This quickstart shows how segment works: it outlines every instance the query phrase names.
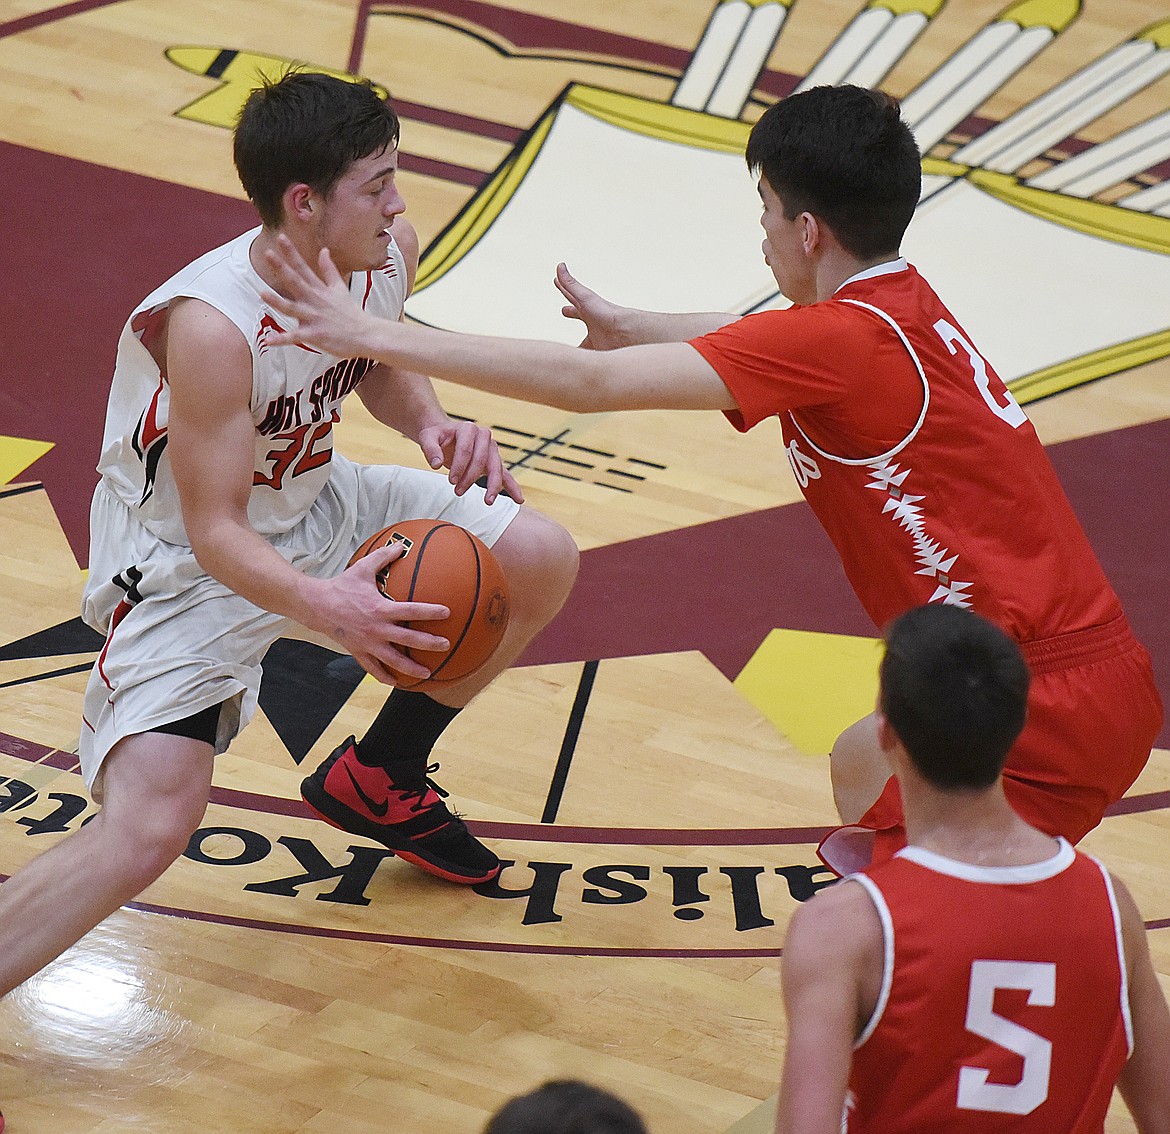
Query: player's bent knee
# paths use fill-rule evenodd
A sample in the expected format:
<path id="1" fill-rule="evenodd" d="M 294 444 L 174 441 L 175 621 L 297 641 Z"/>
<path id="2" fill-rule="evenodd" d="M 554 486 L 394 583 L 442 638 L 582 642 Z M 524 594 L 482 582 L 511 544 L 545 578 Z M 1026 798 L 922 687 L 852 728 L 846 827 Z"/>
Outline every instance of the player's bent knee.
<path id="1" fill-rule="evenodd" d="M 573 537 L 563 526 L 541 513 L 523 508 L 492 548 L 505 571 L 516 603 L 532 598 L 542 605 L 551 605 L 555 613 L 570 592 L 578 572 L 580 555 Z"/>
<path id="2" fill-rule="evenodd" d="M 845 729 L 834 744 L 830 754 L 830 776 L 834 800 L 843 823 L 851 823 L 859 819 L 878 798 L 890 774 L 890 767 L 879 745 L 876 718 L 871 714 Z"/>
<path id="3" fill-rule="evenodd" d="M 163 805 L 154 814 L 129 823 L 120 833 L 133 853 L 134 868 L 144 886 L 150 884 L 187 850 L 191 838 L 199 827 L 206 809 L 206 800 L 201 804 L 186 802 L 178 806 L 175 800 L 169 806 Z"/>

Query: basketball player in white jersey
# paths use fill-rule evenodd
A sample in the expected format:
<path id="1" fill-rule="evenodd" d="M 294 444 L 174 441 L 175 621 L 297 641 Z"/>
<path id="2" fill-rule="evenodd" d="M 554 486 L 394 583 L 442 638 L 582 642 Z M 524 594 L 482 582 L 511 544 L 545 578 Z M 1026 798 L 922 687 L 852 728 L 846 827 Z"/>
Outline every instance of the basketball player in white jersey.
<path id="1" fill-rule="evenodd" d="M 988 621 L 954 606 L 929 605 L 905 612 L 888 630 L 876 721 L 880 742 L 901 786 L 909 843 L 890 860 L 826 889 L 798 909 L 789 926 L 782 963 L 789 1035 L 775 1129 L 780 1134 L 1053 1134 L 1100 1134 L 1117 1083 L 1141 1134 L 1170 1132 L 1170 1012 L 1151 963 L 1144 926 L 1130 894 L 1100 863 L 1026 823 L 1009 807 L 1000 778 L 1005 756 L 1024 723 L 1030 674 L 1018 645 Z"/>
<path id="2" fill-rule="evenodd" d="M 374 577 L 399 552 L 384 548 L 346 569 L 362 540 L 393 521 L 429 517 L 460 523 L 491 545 L 509 580 L 513 608 L 506 638 L 485 668 L 437 694 L 397 689 L 361 742 L 350 736 L 303 785 L 307 800 L 333 824 L 380 841 L 400 857 L 446 880 L 471 884 L 495 877 L 501 863 L 439 799 L 427 760 L 441 731 L 560 608 L 576 576 L 577 548 L 562 527 L 527 508 L 487 429 L 446 417 L 427 377 L 360 357 L 332 355 L 301 343 L 273 349 L 262 338 L 284 320 L 260 299 L 271 281 L 263 256 L 281 234 L 310 259 L 328 246 L 356 302 L 385 319 L 399 319 L 417 267 L 418 243 L 396 183 L 399 120 L 368 84 L 297 71 L 252 93 L 234 133 L 235 166 L 263 224 L 181 270 L 135 309 L 121 336 L 92 511 L 90 572 L 82 606 L 85 620 L 107 636 L 87 689 L 80 751 L 83 774 L 102 810 L 0 887 L 0 995 L 30 976 L 155 879 L 185 850 L 208 802 L 213 761 L 255 711 L 262 658 L 275 639 L 307 630 L 339 645 L 381 682 L 428 673 L 401 649 L 443 649 L 446 640 L 405 624 L 446 616 L 443 606 L 387 601 Z M 355 389 L 373 416 L 417 442 L 431 470 L 356 465 L 333 451 L 333 429 L 345 397 Z"/>

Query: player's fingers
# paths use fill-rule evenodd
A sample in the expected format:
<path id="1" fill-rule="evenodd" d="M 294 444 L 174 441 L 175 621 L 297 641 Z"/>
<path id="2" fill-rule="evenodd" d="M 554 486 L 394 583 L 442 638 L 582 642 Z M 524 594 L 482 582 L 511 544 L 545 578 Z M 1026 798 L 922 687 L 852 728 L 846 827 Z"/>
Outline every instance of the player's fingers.
<path id="1" fill-rule="evenodd" d="M 524 494 L 519 484 L 508 469 L 504 468 L 502 474 L 502 486 L 503 490 L 511 499 L 517 503 L 524 503 Z"/>
<path id="2" fill-rule="evenodd" d="M 343 282 L 332 258 L 331 251 L 327 246 L 320 250 L 317 263 L 317 276 L 328 286 Z"/>
<path id="3" fill-rule="evenodd" d="M 295 295 L 303 291 L 313 283 L 313 271 L 287 236 L 283 233 L 278 235 L 274 246 L 265 251 L 265 260 L 276 275 L 279 282 Z"/>
<path id="4" fill-rule="evenodd" d="M 385 684 L 394 685 L 405 675 L 416 679 L 429 677 L 431 672 L 427 667 L 397 650 L 387 648 L 374 655 L 369 655 L 367 659 L 359 659 L 359 664 L 378 680 Z"/>
<path id="5" fill-rule="evenodd" d="M 575 301 L 579 296 L 595 294 L 578 281 L 571 273 L 563 261 L 557 265 L 555 275 L 555 283 L 559 290 L 567 297 Z"/>
<path id="6" fill-rule="evenodd" d="M 427 434 L 420 438 L 420 448 L 429 466 L 433 469 L 440 469 L 444 466 L 445 457 L 442 447 L 432 435 Z"/>
<path id="7" fill-rule="evenodd" d="M 275 331 L 270 328 L 266 328 L 262 335 L 263 344 L 270 347 L 293 345 L 298 341 L 299 331 L 299 321 L 294 327 L 283 331 Z M 263 292 L 262 298 L 266 304 L 283 315 L 295 319 L 292 305 L 281 297 L 271 292 Z"/>
<path id="8" fill-rule="evenodd" d="M 485 504 L 490 505 L 496 500 L 503 486 L 504 469 L 497 449 L 492 445 L 487 455 L 487 464 L 482 479 L 484 483 L 484 498 Z"/>
<path id="9" fill-rule="evenodd" d="M 401 540 L 391 540 L 388 544 L 375 549 L 355 562 L 348 570 L 353 572 L 359 576 L 368 578 L 372 580 L 391 563 L 405 553 L 407 547 Z"/>
<path id="10" fill-rule="evenodd" d="M 451 484 L 456 485 L 466 473 L 469 463 L 474 458 L 476 428 L 469 423 L 465 424 L 456 430 L 451 440 L 449 457 L 447 461 L 448 477 Z"/>
<path id="11" fill-rule="evenodd" d="M 395 622 L 387 626 L 385 633 L 387 642 L 390 647 L 438 652 L 444 652 L 450 648 L 450 643 L 447 638 Z"/>
<path id="12" fill-rule="evenodd" d="M 383 607 L 378 616 L 380 622 L 386 625 L 409 622 L 442 620 L 450 616 L 449 608 L 441 604 L 406 601 L 394 599 L 392 595 L 388 595 L 391 601 L 389 606 Z M 446 648 L 432 645 L 425 648 Z M 428 634 L 430 638 L 436 637 Z"/>
<path id="13" fill-rule="evenodd" d="M 455 459 L 451 463 L 451 479 L 456 495 L 462 495 L 475 484 L 477 480 L 488 472 L 494 447 L 490 431 L 482 426 L 461 433 Z"/>

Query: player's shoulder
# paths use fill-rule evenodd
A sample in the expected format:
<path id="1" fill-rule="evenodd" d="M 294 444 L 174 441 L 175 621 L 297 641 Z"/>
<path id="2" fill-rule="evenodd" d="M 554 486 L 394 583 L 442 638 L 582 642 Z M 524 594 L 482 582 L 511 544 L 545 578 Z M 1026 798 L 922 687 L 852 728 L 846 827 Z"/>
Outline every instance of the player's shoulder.
<path id="1" fill-rule="evenodd" d="M 411 223 L 403 217 L 397 217 L 394 222 L 392 228 L 393 245 L 397 248 L 405 273 L 406 294 L 409 295 L 413 290 L 420 257 L 420 242 L 417 232 Z"/>
<path id="2" fill-rule="evenodd" d="M 785 948 L 786 956 L 794 952 L 814 958 L 841 959 L 882 952 L 884 941 L 882 921 L 875 903 L 858 877 L 852 876 L 820 890 L 798 908 L 790 921 Z"/>
<path id="3" fill-rule="evenodd" d="M 178 296 L 171 302 L 167 320 L 169 340 L 177 351 L 191 351 L 196 358 L 217 357 L 224 359 L 248 359 L 250 354 L 246 338 L 236 322 L 214 304 L 196 296 Z"/>
<path id="4" fill-rule="evenodd" d="M 403 217 L 398 217 L 394 221 L 391 231 L 394 242 L 398 247 L 408 264 L 417 264 L 420 253 L 420 241 L 416 230 L 410 222 Z"/>

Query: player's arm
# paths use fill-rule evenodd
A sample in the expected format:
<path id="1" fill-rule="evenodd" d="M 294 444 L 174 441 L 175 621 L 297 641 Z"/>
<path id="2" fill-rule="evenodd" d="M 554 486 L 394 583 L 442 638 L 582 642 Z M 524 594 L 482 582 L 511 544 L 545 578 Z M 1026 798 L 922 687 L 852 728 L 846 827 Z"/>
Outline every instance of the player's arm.
<path id="1" fill-rule="evenodd" d="M 243 335 L 223 314 L 197 299 L 184 299 L 173 302 L 168 318 L 167 364 L 170 393 L 168 452 L 180 498 L 185 528 L 198 562 L 210 575 L 258 606 L 293 619 L 336 640 L 378 679 L 391 682 L 394 670 L 421 678 L 428 673 L 391 644 L 427 650 L 444 648 L 442 638 L 399 625 L 403 620 L 445 618 L 447 609 L 429 604 L 391 603 L 376 589 L 375 574 L 396 555 L 369 556 L 335 579 L 314 579 L 293 568 L 251 525 L 248 515 L 254 468 L 256 433 L 250 409 L 252 357 Z"/>
<path id="2" fill-rule="evenodd" d="M 393 365 L 498 394 L 578 412 L 599 412 L 624 409 L 736 409 L 736 402 L 712 366 L 688 344 L 679 342 L 633 346 L 607 351 L 586 350 L 554 343 L 459 334 L 377 319 L 358 309 L 325 251 L 315 273 L 282 237 L 279 254 L 268 260 L 283 294 L 264 293 L 273 307 L 297 320 L 297 329 L 268 337 L 273 346 L 305 341 L 336 354 L 360 354 Z"/>
<path id="3" fill-rule="evenodd" d="M 880 980 L 883 950 L 881 924 L 868 897 L 857 883 L 845 882 L 821 891 L 797 910 L 789 924 L 781 963 L 787 1026 L 787 1040 L 776 1118 L 776 1134 L 840 1134 L 855 1040 L 877 999 L 870 991 Z"/>
<path id="4" fill-rule="evenodd" d="M 1138 1134 L 1170 1134 L 1170 1012 L 1151 960 L 1144 922 L 1128 889 L 1115 877 L 1113 882 L 1122 924 L 1122 934 L 1128 972 L 1129 996 L 1134 1036 L 1134 1050 L 1118 1081 L 1118 1088 L 1134 1120 Z"/>
<path id="5" fill-rule="evenodd" d="M 583 322 L 587 333 L 580 346 L 600 350 L 609 350 L 627 346 L 654 343 L 684 342 L 715 330 L 735 320 L 736 316 L 726 313 L 666 313 L 626 307 L 607 300 L 575 279 L 564 263 L 557 266 L 554 282 L 566 301 L 561 311 L 565 317 Z"/>
<path id="6" fill-rule="evenodd" d="M 481 478 L 485 479 L 485 502 L 491 505 L 502 490 L 519 503 L 524 499 L 520 487 L 505 466 L 490 430 L 471 421 L 453 421 L 442 408 L 431 381 L 426 375 L 397 366 L 382 363 L 365 375 L 357 389 L 362 402 L 374 417 L 418 444 L 431 469 L 447 468 L 456 494 L 460 496 Z M 419 257 L 419 243 L 414 228 L 401 217 L 394 222 L 394 238 L 406 262 L 408 291 L 412 290 Z"/>

